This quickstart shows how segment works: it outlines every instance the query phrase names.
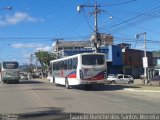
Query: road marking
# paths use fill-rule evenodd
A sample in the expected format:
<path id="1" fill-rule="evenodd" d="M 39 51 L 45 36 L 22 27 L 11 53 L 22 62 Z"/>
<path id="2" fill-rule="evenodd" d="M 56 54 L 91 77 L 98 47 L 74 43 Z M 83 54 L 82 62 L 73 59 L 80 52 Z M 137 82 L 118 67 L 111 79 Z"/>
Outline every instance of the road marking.
<path id="1" fill-rule="evenodd" d="M 36 98 L 40 99 L 40 98 L 34 91 L 33 94 L 34 94 Z"/>
<path id="2" fill-rule="evenodd" d="M 123 89 L 127 91 L 138 92 L 153 92 L 151 93 L 155 92 L 160 93 L 160 91 L 152 90 L 141 90 L 133 89 L 125 88 Z"/>

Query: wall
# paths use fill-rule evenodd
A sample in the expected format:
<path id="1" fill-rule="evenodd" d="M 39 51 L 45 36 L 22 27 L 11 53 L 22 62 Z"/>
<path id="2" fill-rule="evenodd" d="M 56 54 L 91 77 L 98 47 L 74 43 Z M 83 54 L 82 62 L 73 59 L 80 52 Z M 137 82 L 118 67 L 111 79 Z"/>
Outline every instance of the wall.
<path id="1" fill-rule="evenodd" d="M 112 45 L 112 65 L 115 66 L 115 65 L 118 66 L 122 66 L 123 65 L 122 58 L 122 52 L 121 47 L 114 45 Z"/>
<path id="2" fill-rule="evenodd" d="M 123 71 L 125 74 L 129 74 L 136 78 L 137 78 L 141 75 L 144 74 L 144 71 L 142 59 L 144 56 L 144 51 L 132 49 L 125 49 L 125 51 L 123 53 L 123 62 L 124 66 L 123 67 Z M 148 62 L 148 66 L 151 67 L 153 66 L 153 61 L 152 52 L 147 52 Z"/>

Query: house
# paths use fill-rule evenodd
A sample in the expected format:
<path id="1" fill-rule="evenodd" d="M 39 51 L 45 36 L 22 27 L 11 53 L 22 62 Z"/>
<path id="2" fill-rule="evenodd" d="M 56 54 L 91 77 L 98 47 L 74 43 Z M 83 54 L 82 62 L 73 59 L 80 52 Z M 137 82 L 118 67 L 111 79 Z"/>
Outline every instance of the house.
<path id="1" fill-rule="evenodd" d="M 145 51 L 135 49 L 131 49 L 131 45 L 129 44 L 121 43 L 123 44 L 119 44 L 117 45 L 121 46 L 122 50 L 123 66 L 123 73 L 126 74 L 132 75 L 132 76 L 136 78 L 143 74 L 144 74 L 143 62 L 144 52 Z M 148 64 L 148 69 L 147 69 L 149 73 L 150 68 L 152 68 L 153 66 L 153 57 L 152 52 L 147 51 L 146 54 L 147 52 Z M 126 48 L 125 46 L 126 44 Z"/>
<path id="2" fill-rule="evenodd" d="M 114 45 L 103 45 L 105 46 L 101 46 L 98 50 L 98 52 L 105 53 L 106 53 L 107 70 L 107 74 L 118 74 L 122 73 L 122 65 L 123 67 L 122 58 L 122 51 L 120 46 Z"/>

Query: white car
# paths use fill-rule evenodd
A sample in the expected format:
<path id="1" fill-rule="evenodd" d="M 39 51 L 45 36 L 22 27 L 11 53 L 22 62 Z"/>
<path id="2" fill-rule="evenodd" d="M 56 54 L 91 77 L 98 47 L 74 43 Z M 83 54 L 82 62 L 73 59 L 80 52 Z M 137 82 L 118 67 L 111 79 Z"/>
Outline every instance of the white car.
<path id="1" fill-rule="evenodd" d="M 114 74 L 110 74 L 109 73 L 108 78 L 112 78 L 116 75 Z"/>
<path id="2" fill-rule="evenodd" d="M 28 80 L 28 75 L 24 74 L 22 75 L 21 76 L 21 80 Z"/>
<path id="3" fill-rule="evenodd" d="M 117 75 L 115 75 L 115 76 L 111 78 L 107 78 L 107 83 L 112 83 L 117 84 L 115 83 L 122 84 L 130 84 L 134 83 L 134 81 L 133 77 L 129 75 L 119 74 Z"/>

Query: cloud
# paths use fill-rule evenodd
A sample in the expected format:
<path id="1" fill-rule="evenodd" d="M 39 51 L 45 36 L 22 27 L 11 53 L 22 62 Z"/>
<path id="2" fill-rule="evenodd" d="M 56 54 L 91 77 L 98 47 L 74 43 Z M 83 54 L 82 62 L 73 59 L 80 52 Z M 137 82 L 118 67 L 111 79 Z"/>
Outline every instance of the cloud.
<path id="1" fill-rule="evenodd" d="M 43 44 L 31 43 L 26 44 L 22 43 L 15 43 L 10 45 L 12 46 L 10 47 L 17 48 L 37 48 L 45 46 Z"/>
<path id="2" fill-rule="evenodd" d="M 22 51 L 22 56 L 25 58 L 30 58 L 32 56 L 30 55 L 35 53 L 27 51 L 26 51 Z"/>
<path id="3" fill-rule="evenodd" d="M 33 51 L 40 51 L 38 50 L 43 51 L 51 51 L 52 47 L 50 46 L 45 46 L 44 44 L 40 44 L 39 42 L 39 44 L 35 43 L 31 43 L 25 44 L 27 43 L 23 44 L 25 43 L 14 43 L 10 45 L 12 48 L 34 48 L 35 50 Z"/>
<path id="4" fill-rule="evenodd" d="M 52 47 L 50 46 L 46 46 L 42 47 L 36 48 L 36 51 L 40 51 L 38 50 L 43 51 L 51 51 Z"/>
<path id="5" fill-rule="evenodd" d="M 44 20 L 45 19 L 37 18 L 33 17 L 26 13 L 22 12 L 17 12 L 11 16 L 7 16 L 3 17 L 0 18 L 1 19 L 0 22 L 0 26 L 14 25 L 22 22 L 39 22 L 37 21 L 43 22 Z"/>

